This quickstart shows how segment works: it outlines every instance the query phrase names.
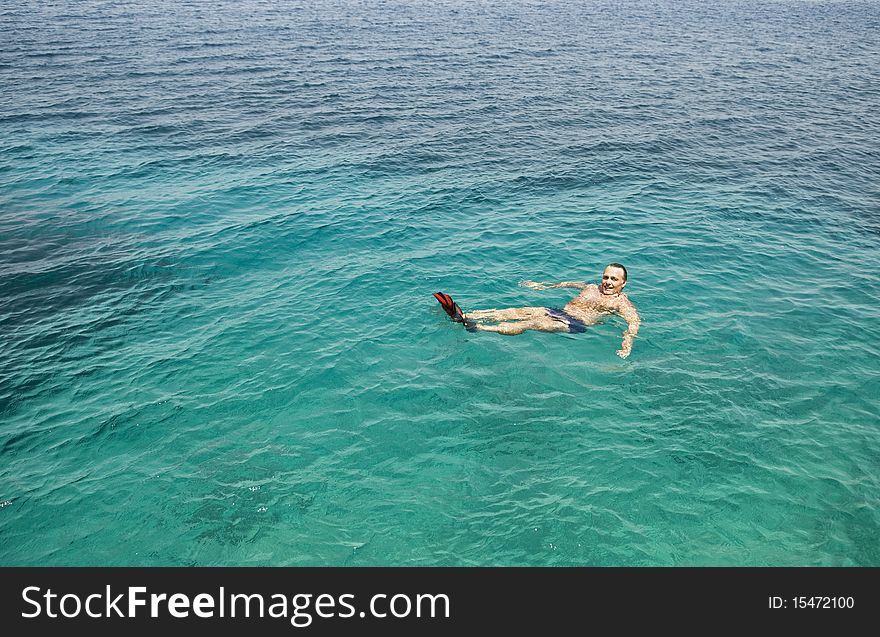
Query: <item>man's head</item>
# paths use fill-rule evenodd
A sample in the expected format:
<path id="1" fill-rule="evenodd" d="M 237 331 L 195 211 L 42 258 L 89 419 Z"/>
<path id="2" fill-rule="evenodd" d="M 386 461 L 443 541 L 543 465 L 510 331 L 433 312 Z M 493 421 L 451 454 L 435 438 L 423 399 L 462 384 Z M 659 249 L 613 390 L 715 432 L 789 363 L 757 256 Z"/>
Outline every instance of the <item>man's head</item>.
<path id="1" fill-rule="evenodd" d="M 601 283 L 599 287 L 602 294 L 609 295 L 615 295 L 620 293 L 626 284 L 627 280 L 627 272 L 625 267 L 618 263 L 612 263 L 607 265 L 603 272 Z"/>

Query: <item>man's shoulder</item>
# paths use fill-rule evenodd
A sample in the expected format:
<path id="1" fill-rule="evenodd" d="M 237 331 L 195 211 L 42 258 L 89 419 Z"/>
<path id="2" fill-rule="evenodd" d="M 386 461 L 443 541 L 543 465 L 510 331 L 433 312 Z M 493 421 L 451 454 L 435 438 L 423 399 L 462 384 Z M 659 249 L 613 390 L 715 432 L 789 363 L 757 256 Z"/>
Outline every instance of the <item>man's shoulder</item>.
<path id="1" fill-rule="evenodd" d="M 622 310 L 636 311 L 635 306 L 631 300 L 626 294 L 622 294 L 619 300 L 619 309 Z"/>

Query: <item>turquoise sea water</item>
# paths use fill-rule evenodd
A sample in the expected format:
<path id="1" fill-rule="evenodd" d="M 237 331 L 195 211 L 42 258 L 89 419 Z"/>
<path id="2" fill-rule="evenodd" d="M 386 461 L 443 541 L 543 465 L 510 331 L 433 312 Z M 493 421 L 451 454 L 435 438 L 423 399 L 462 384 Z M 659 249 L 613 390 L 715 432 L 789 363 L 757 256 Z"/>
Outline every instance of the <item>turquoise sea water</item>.
<path id="1" fill-rule="evenodd" d="M 880 565 L 880 308 L 880 4 L 872 2 L 319 2 L 56 2 L 40 4 L 11 0 L 0 6 L 0 565 Z M 608 261 L 624 262 L 643 325 L 630 359 L 616 358 L 623 322 L 616 317 L 582 335 L 527 333 L 516 338 L 468 333 L 448 321 L 430 293 L 448 291 L 466 308 L 565 304 L 571 292 L 527 290 L 520 280 L 595 280 Z"/>

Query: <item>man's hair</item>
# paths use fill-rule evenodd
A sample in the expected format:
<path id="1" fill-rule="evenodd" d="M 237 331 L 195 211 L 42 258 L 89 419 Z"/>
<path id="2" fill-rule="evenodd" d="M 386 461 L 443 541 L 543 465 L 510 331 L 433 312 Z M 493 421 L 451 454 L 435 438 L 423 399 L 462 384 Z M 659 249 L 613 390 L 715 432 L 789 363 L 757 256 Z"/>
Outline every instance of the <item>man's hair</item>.
<path id="1" fill-rule="evenodd" d="M 626 267 L 619 263 L 611 263 L 606 266 L 607 267 L 613 267 L 618 268 L 622 270 L 624 274 L 624 281 L 626 281 L 628 277 Z"/>

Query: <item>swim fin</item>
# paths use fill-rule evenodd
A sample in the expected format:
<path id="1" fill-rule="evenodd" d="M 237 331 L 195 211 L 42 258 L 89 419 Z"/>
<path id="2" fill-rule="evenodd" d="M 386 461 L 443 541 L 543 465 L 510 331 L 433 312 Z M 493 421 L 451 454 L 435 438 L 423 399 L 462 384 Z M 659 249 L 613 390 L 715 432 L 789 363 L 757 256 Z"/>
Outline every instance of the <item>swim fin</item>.
<path id="1" fill-rule="evenodd" d="M 465 318 L 461 309 L 453 300 L 449 295 L 441 292 L 433 293 L 433 295 L 453 321 L 462 323 L 468 331 L 476 331 L 476 322 Z"/>

